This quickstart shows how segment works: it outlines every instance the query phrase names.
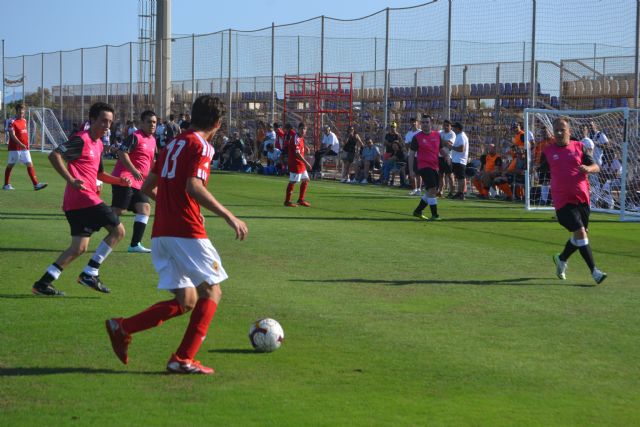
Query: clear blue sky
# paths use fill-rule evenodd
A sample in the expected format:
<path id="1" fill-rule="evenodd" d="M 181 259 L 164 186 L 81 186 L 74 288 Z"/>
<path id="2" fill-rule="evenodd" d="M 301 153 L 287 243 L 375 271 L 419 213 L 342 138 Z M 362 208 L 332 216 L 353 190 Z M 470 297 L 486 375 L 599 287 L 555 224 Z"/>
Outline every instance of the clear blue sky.
<path id="1" fill-rule="evenodd" d="M 5 4 L 0 10 L 0 38 L 5 39 L 5 56 L 9 57 L 44 52 L 50 52 L 109 44 L 120 45 L 137 39 L 138 17 L 138 0 L 107 0 L 99 7 L 100 2 L 93 0 L 30 0 L 20 7 L 26 8 L 21 14 L 7 13 L 9 9 Z M 322 15 L 345 19 L 361 17 L 387 7 L 404 7 L 424 3 L 419 0 L 333 0 L 313 1 L 267 0 L 224 1 L 212 0 L 172 0 L 172 30 L 174 34 L 203 34 L 229 28 L 248 30 L 269 26 L 273 22 L 280 24 L 290 23 Z M 13 19 L 19 15 L 24 19 Z"/>

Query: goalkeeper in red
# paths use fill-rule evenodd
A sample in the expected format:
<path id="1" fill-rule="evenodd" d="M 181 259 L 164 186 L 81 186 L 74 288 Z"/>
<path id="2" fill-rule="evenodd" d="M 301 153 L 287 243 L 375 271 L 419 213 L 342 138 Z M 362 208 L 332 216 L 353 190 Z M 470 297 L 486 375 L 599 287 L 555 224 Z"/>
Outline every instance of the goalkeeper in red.
<path id="1" fill-rule="evenodd" d="M 593 278 L 598 285 L 607 278 L 607 274 L 601 271 L 596 267 L 588 237 L 588 227 L 590 208 L 588 174 L 599 172 L 599 168 L 589 151 L 584 146 L 582 142 L 572 140 L 569 120 L 564 117 L 559 117 L 553 121 L 553 128 L 555 143 L 550 144 L 545 148 L 541 157 L 540 171 L 544 173 L 548 171 L 551 175 L 551 191 L 557 219 L 560 224 L 573 234 L 566 244 L 562 253 L 554 255 L 553 259 L 556 266 L 556 276 L 565 281 L 568 259 L 573 253 L 578 250 L 589 268 Z"/>
<path id="2" fill-rule="evenodd" d="M 214 148 L 211 142 L 221 123 L 221 119 L 225 112 L 224 104 L 217 98 L 204 94 L 193 103 L 191 127 L 179 135 L 161 151 L 154 166 L 142 186 L 142 191 L 156 200 L 155 218 L 152 231 L 152 261 L 159 275 L 158 288 L 172 292 L 173 299 L 159 302 L 132 317 L 107 319 L 106 326 L 114 352 L 123 363 L 128 363 L 128 348 L 132 334 L 158 326 L 170 319 L 192 310 L 188 325 L 181 343 L 167 363 L 167 370 L 172 373 L 197 374 L 211 374 L 215 371 L 194 359 L 207 334 L 209 326 L 222 296 L 220 285 L 227 277 L 218 254 L 208 238 L 201 212 L 202 207 L 222 217 L 234 231 L 237 239 L 244 240 L 248 233 L 247 226 L 217 201 L 207 188 Z"/>

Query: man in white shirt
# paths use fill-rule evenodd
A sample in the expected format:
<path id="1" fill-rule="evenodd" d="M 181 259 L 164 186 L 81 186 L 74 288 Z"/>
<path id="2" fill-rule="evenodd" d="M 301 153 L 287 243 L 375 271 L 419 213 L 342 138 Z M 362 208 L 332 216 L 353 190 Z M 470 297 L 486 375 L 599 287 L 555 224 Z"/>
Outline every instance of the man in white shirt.
<path id="1" fill-rule="evenodd" d="M 321 173 L 322 157 L 327 156 L 336 156 L 340 150 L 340 146 L 339 141 L 337 137 L 333 131 L 332 133 L 331 127 L 327 125 L 324 130 L 320 149 L 314 154 L 315 160 L 311 171 L 312 175 L 317 175 Z"/>
<path id="2" fill-rule="evenodd" d="M 602 166 L 603 156 L 603 151 L 608 145 L 609 141 L 607 137 L 604 132 L 600 131 L 596 123 L 592 121 L 590 124 L 590 128 L 591 130 L 589 136 L 594 144 L 593 157 L 598 166 Z"/>
<path id="3" fill-rule="evenodd" d="M 466 191 L 466 166 L 468 159 L 469 142 L 466 134 L 463 130 L 463 125 L 459 122 L 455 122 L 453 125 L 453 130 L 456 134 L 455 141 L 451 147 L 451 153 L 450 151 L 453 173 L 457 181 L 457 192 L 450 198 L 464 200 Z"/>
<path id="4" fill-rule="evenodd" d="M 409 171 L 408 168 L 409 162 L 407 162 L 407 169 L 406 174 L 409 175 L 409 179 L 412 189 L 409 193 L 409 195 L 415 195 L 419 196 L 421 193 L 421 179 L 417 171 L 417 161 L 414 161 L 413 163 L 415 171 Z M 410 130 L 406 133 L 405 138 L 405 151 L 409 153 L 409 148 L 414 136 L 420 132 L 419 121 L 415 118 L 411 118 L 410 121 L 411 126 Z"/>
<path id="5" fill-rule="evenodd" d="M 264 157 L 268 157 L 268 146 L 272 144 L 275 148 L 276 136 L 276 131 L 275 133 L 273 124 L 269 123 L 267 126 L 267 130 L 265 133 L 265 139 L 262 146 L 262 153 Z"/>
<path id="6" fill-rule="evenodd" d="M 453 174 L 451 160 L 451 155 L 450 151 L 456 139 L 456 134 L 452 129 L 452 125 L 451 121 L 446 119 L 443 122 L 442 130 L 440 130 L 441 145 L 443 149 L 444 154 L 439 157 L 439 184 L 437 196 L 441 197 L 445 188 L 445 180 L 449 191 L 449 197 L 454 196 Z"/>

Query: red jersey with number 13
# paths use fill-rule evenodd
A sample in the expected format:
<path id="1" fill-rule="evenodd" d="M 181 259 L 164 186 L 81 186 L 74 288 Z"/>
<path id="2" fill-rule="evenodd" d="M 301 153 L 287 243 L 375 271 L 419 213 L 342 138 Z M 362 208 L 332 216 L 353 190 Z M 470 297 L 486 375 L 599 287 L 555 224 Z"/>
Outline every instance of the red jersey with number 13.
<path id="1" fill-rule="evenodd" d="M 194 177 L 201 179 L 207 185 L 209 177 L 211 160 L 214 154 L 214 148 L 196 132 L 192 130 L 187 130 L 179 135 L 169 144 L 162 149 L 152 170 L 157 177 L 156 209 L 152 233 L 152 237 L 166 236 L 188 238 L 206 238 L 207 234 L 201 219 L 201 211 L 199 203 L 187 193 L 186 186 L 189 178 Z"/>

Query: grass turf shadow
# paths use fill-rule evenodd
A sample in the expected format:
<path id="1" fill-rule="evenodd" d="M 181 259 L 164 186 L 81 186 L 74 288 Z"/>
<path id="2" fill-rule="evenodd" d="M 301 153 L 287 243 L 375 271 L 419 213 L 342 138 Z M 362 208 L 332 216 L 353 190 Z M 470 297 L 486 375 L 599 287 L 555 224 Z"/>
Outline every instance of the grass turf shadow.
<path id="1" fill-rule="evenodd" d="M 289 281 L 296 282 L 319 283 L 345 283 L 368 284 L 379 284 L 396 286 L 417 285 L 425 284 L 426 285 L 461 285 L 484 286 L 556 286 L 595 287 L 592 285 L 553 283 L 555 284 L 541 283 L 525 283 L 534 280 L 549 280 L 549 278 L 533 277 L 518 278 L 497 280 L 394 280 L 372 279 L 355 278 L 333 279 L 316 280 L 310 279 L 293 279 Z"/>

